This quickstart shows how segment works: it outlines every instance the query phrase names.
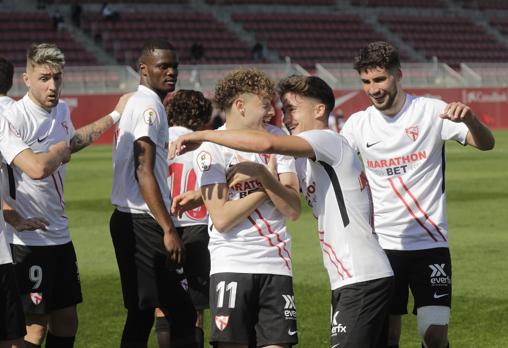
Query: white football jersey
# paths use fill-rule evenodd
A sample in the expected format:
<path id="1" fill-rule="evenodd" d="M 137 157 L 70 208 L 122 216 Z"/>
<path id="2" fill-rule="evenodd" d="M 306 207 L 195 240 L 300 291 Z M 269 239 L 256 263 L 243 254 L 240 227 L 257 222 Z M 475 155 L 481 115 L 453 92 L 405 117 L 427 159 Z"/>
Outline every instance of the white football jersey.
<path id="1" fill-rule="evenodd" d="M 193 167 L 193 152 L 188 152 L 180 156 L 178 156 L 172 160 L 168 160 L 168 184 L 170 191 L 171 197 L 175 197 L 182 193 L 199 189 L 197 182 L 197 177 Z M 182 227 L 187 226 L 208 224 L 208 214 L 204 204 L 193 210 L 186 211 L 181 217 L 176 216 L 172 216 L 172 219 L 176 227 Z M 169 128 L 169 143 L 170 143 L 181 135 L 192 133 L 192 130 L 184 127 L 175 126 Z"/>
<path id="2" fill-rule="evenodd" d="M 292 276 L 291 239 L 286 226 L 286 219 L 270 200 L 266 200 L 249 216 L 235 225 L 227 233 L 220 233 L 215 229 L 211 216 L 209 221 L 211 268 L 211 274 L 227 272 L 261 274 L 275 274 Z M 200 187 L 215 184 L 226 183 L 226 173 L 228 168 L 239 162 L 242 158 L 254 162 L 267 164 L 271 155 L 247 153 L 210 143 L 203 143 L 201 147 L 195 151 L 194 162 L 194 167 Z M 262 185 L 254 179 L 238 184 L 229 190 L 229 200 L 231 201 L 239 199 L 258 189 Z M 294 159 L 288 156 L 277 155 L 277 169 L 278 173 L 296 173 Z M 284 134 L 281 130 L 273 126 L 267 126 L 267 131 L 276 134 Z"/>
<path id="3" fill-rule="evenodd" d="M 40 230 L 17 232 L 8 224 L 7 229 L 12 236 L 12 244 L 37 246 L 52 245 L 59 245 L 67 243 L 71 240 L 68 227 L 68 220 L 64 210 L 64 185 L 66 166 L 62 165 L 53 174 L 41 180 L 33 180 L 18 168 L 10 166 L 6 168 L 9 173 L 9 192 L 4 192 L 4 199 L 25 218 L 42 217 L 49 221 L 46 231 Z M 74 134 L 74 129 L 67 104 L 61 101 L 49 112 L 33 102 L 27 94 L 20 100 L 14 103 L 4 114 L 24 142 L 31 148 L 34 153 L 47 152 L 50 146 L 63 141 L 68 143 Z"/>
<path id="4" fill-rule="evenodd" d="M 10 97 L 6 96 L 0 96 L 0 114 L 1 114 L 13 104 L 16 102 L 15 100 Z"/>
<path id="5" fill-rule="evenodd" d="M 168 126 L 167 116 L 163 105 L 158 95 L 150 89 L 140 85 L 136 93 L 128 100 L 121 118 L 116 128 L 113 152 L 113 172 L 112 204 L 120 211 L 130 213 L 151 213 L 140 191 L 135 172 L 134 151 L 134 142 L 141 138 L 149 138 L 156 146 L 156 157 L 153 171 L 166 207 L 169 212 L 170 204 L 170 197 L 167 182 Z"/>
<path id="6" fill-rule="evenodd" d="M 298 158 L 297 163 L 297 169 L 302 192 L 318 221 L 318 234 L 322 251 L 324 264 L 329 276 L 332 290 L 350 284 L 392 276 L 393 272 L 386 256 L 379 244 L 372 225 L 372 203 L 368 182 L 362 170 L 361 163 L 345 139 L 331 130 L 311 130 L 298 134 L 311 145 L 315 154 L 315 160 Z"/>
<path id="7" fill-rule="evenodd" d="M 4 161 L 9 164 L 11 164 L 15 157 L 21 152 L 28 148 L 28 146 L 21 139 L 14 129 L 4 117 L 0 115 L 0 160 Z M 0 204 L 0 264 L 12 263 L 10 248 L 8 243 L 9 239 L 6 235 L 5 225 L 2 211 L 2 207 Z M 0 197 L 3 193 L 2 176 L 0 176 Z"/>
<path id="8" fill-rule="evenodd" d="M 381 246 L 385 249 L 400 250 L 416 250 L 448 246 L 447 234 L 448 228 L 445 213 L 445 141 L 453 139 L 465 145 L 468 128 L 463 124 L 441 119 L 440 114 L 444 111 L 446 103 L 436 99 L 412 96 L 408 94 L 404 105 L 400 112 L 393 117 L 386 116 L 372 106 L 363 111 L 353 114 L 344 126 L 342 134 L 354 149 L 360 153 L 372 191 L 375 215 L 375 226 Z"/>

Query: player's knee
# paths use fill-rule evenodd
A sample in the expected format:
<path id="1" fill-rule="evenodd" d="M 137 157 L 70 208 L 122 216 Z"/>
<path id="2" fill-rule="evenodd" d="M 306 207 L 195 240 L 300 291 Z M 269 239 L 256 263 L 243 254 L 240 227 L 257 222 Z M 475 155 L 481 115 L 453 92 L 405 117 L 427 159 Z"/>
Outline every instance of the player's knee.
<path id="1" fill-rule="evenodd" d="M 46 326 L 44 326 L 36 324 L 30 324 L 32 325 L 27 325 L 27 333 L 24 340 L 32 343 L 36 345 L 41 345 L 44 340 L 46 333 Z"/>
<path id="2" fill-rule="evenodd" d="M 450 314 L 450 308 L 445 306 L 427 306 L 418 308 L 417 313 L 417 321 L 418 331 L 424 343 L 427 348 L 437 348 L 446 347 L 448 341 L 447 336 L 447 331 Z"/>

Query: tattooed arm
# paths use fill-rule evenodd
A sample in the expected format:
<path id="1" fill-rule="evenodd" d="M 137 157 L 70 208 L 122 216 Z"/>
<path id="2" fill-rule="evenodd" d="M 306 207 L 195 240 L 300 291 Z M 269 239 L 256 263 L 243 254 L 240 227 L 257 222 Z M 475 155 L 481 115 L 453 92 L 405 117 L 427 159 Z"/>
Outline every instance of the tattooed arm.
<path id="1" fill-rule="evenodd" d="M 122 96 L 119 100 L 113 112 L 99 119 L 92 123 L 77 129 L 70 141 L 70 148 L 72 153 L 79 151 L 95 141 L 107 130 L 115 123 L 119 120 L 120 116 L 123 111 L 128 100 L 133 93 L 129 93 Z"/>

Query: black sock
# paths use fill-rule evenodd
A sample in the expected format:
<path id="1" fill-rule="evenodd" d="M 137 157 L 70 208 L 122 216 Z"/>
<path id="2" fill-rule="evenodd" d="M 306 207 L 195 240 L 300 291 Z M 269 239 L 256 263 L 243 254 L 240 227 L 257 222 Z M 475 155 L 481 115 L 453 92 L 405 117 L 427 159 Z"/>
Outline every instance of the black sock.
<path id="1" fill-rule="evenodd" d="M 396 345 L 390 345 L 386 348 L 399 348 L 399 344 L 394 344 Z"/>
<path id="2" fill-rule="evenodd" d="M 37 345 L 32 343 L 25 340 L 24 339 L 24 344 L 26 348 L 41 348 L 41 345 Z"/>
<path id="3" fill-rule="evenodd" d="M 65 337 L 57 336 L 53 335 L 50 331 L 48 331 L 46 339 L 45 347 L 48 348 L 71 348 L 74 346 L 75 336 L 69 337 Z"/>
<path id="4" fill-rule="evenodd" d="M 155 328 L 157 336 L 158 347 L 161 348 L 169 348 L 170 346 L 170 325 L 168 320 L 164 317 L 156 317 L 155 322 Z"/>
<path id="5" fill-rule="evenodd" d="M 204 332 L 202 328 L 196 327 L 195 330 L 196 343 L 198 348 L 204 348 Z"/>
<path id="6" fill-rule="evenodd" d="M 135 348 L 146 347 L 154 319 L 154 309 L 146 310 L 129 309 L 127 313 L 127 318 L 125 323 L 121 341 L 121 348 Z"/>

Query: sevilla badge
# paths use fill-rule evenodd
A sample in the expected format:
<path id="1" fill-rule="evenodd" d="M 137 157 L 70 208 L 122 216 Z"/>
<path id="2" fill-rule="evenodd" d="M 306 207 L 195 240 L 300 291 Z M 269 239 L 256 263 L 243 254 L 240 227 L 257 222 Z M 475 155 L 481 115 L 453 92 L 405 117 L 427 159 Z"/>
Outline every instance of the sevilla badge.
<path id="1" fill-rule="evenodd" d="M 416 141 L 418 137 L 419 133 L 419 131 L 418 126 L 412 126 L 405 129 L 406 134 L 412 141 Z"/>
<path id="2" fill-rule="evenodd" d="M 38 305 L 42 302 L 43 298 L 42 293 L 33 292 L 29 294 L 30 298 L 34 305 Z"/>
<path id="3" fill-rule="evenodd" d="M 221 331 L 224 331 L 226 328 L 228 324 L 229 318 L 229 316 L 215 316 L 215 324 L 217 328 Z"/>

